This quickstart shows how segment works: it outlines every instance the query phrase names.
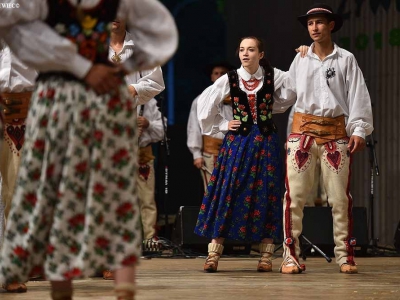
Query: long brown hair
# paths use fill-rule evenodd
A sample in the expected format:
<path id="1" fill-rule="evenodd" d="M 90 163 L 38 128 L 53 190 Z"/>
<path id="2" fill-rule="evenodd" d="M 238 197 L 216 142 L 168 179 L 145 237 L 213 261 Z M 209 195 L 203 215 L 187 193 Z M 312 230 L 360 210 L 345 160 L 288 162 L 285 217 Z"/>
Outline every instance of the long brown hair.
<path id="1" fill-rule="evenodd" d="M 238 57 L 241 42 L 245 39 L 252 39 L 256 41 L 259 52 L 264 52 L 264 54 L 263 58 L 260 59 L 259 63 L 265 70 L 271 68 L 271 66 L 270 62 L 266 59 L 266 55 L 264 43 L 262 39 L 255 36 L 248 36 L 240 39 L 239 44 L 236 50 L 236 54 Z"/>

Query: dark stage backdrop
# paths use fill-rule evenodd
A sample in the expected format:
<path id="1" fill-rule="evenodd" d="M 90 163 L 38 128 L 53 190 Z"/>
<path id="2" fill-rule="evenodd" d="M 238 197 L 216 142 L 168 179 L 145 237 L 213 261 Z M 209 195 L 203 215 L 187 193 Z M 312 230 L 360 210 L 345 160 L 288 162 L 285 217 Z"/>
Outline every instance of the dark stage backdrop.
<path id="1" fill-rule="evenodd" d="M 201 197 L 197 191 L 201 185 L 199 175 L 192 165 L 192 159 L 186 147 L 186 123 L 191 102 L 209 83 L 208 78 L 202 71 L 204 65 L 210 62 L 226 58 L 233 64 L 239 65 L 235 52 L 239 39 L 244 36 L 255 35 L 262 37 L 266 41 L 267 55 L 273 66 L 287 71 L 295 54 L 293 49 L 302 44 L 312 44 L 307 32 L 301 26 L 295 17 L 304 13 L 312 3 L 320 1 L 306 0 L 284 0 L 280 1 L 260 0 L 162 0 L 170 10 L 183 5 L 176 18 L 180 34 L 180 46 L 176 56 L 176 75 L 175 124 L 168 129 L 171 135 L 170 184 L 170 193 L 167 205 L 169 213 L 175 213 L 181 205 L 200 205 Z M 375 176 L 374 187 L 374 200 L 371 201 L 368 151 L 355 155 L 352 173 L 352 193 L 355 205 L 368 207 L 369 226 L 373 226 L 382 243 L 392 245 L 394 233 L 400 218 L 398 197 L 400 188 L 399 181 L 400 176 L 398 127 L 399 111 L 399 69 L 400 53 L 399 30 L 400 0 L 380 0 L 362 1 L 340 0 L 322 0 L 344 15 L 345 20 L 342 30 L 332 36 L 338 44 L 354 53 L 367 81 L 374 106 L 374 139 L 378 141 L 376 148 L 381 171 L 380 176 Z M 285 138 L 287 119 L 287 113 L 274 116 L 281 137 L 282 145 Z M 374 207 L 374 223 L 370 216 Z"/>

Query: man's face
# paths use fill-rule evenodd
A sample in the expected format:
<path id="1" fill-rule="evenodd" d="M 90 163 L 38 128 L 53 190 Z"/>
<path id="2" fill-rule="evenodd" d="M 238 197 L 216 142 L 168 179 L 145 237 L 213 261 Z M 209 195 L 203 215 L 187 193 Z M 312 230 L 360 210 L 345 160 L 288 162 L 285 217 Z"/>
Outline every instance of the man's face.
<path id="1" fill-rule="evenodd" d="M 214 67 L 211 73 L 211 81 L 214 82 L 219 78 L 228 72 L 228 69 L 224 68 L 226 67 L 217 66 L 215 67 Z"/>
<path id="2" fill-rule="evenodd" d="M 126 25 L 125 21 L 117 19 L 116 19 L 110 24 L 112 25 L 111 30 L 114 33 L 120 33 L 125 32 L 126 29 Z"/>
<path id="3" fill-rule="evenodd" d="M 331 31 L 334 27 L 335 25 L 334 21 L 328 22 L 328 19 L 323 15 L 316 15 L 308 18 L 307 25 L 308 25 L 308 29 L 310 36 L 314 41 L 315 42 L 319 42 L 319 43 L 330 40 L 331 38 Z"/>

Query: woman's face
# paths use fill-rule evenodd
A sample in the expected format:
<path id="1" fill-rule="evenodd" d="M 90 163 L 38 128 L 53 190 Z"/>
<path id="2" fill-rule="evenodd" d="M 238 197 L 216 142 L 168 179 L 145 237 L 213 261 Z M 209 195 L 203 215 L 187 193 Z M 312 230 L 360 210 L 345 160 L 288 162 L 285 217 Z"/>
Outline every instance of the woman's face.
<path id="1" fill-rule="evenodd" d="M 239 56 L 241 63 L 243 67 L 251 67 L 258 66 L 259 64 L 259 60 L 264 57 L 264 52 L 259 52 L 257 45 L 257 41 L 253 39 L 245 39 L 240 43 L 239 52 Z"/>

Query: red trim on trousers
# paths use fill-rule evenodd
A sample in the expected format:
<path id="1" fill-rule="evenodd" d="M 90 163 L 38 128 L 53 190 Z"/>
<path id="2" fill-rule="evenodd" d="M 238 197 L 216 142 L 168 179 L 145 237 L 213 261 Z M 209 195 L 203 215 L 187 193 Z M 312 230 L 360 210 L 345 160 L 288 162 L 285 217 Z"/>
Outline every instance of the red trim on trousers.
<path id="1" fill-rule="evenodd" d="M 352 159 L 352 155 L 350 154 L 349 172 L 346 193 L 348 200 L 348 212 L 347 210 L 348 218 L 348 233 L 346 241 L 345 241 L 347 253 L 348 253 L 347 259 L 347 263 L 351 265 L 355 265 L 354 258 L 354 246 L 350 245 L 349 241 L 352 237 L 353 229 L 354 222 L 353 224 L 353 213 L 352 215 L 353 201 L 352 197 L 350 194 L 350 187 L 351 171 Z"/>
<path id="2" fill-rule="evenodd" d="M 285 213 L 285 223 L 284 225 L 286 239 L 288 237 L 292 237 L 292 223 L 290 207 L 291 203 L 290 192 L 290 188 L 288 178 L 288 172 L 287 163 L 288 159 L 287 146 L 286 149 L 286 157 L 285 164 L 286 168 L 285 181 L 286 189 L 286 193 L 285 198 L 286 196 L 286 205 L 284 215 Z M 297 260 L 297 257 L 295 251 L 295 240 L 293 240 L 293 243 L 289 245 L 286 244 L 290 251 L 290 255 Z M 284 243 L 287 242 L 285 238 Z M 287 141 L 288 142 L 289 138 Z"/>

